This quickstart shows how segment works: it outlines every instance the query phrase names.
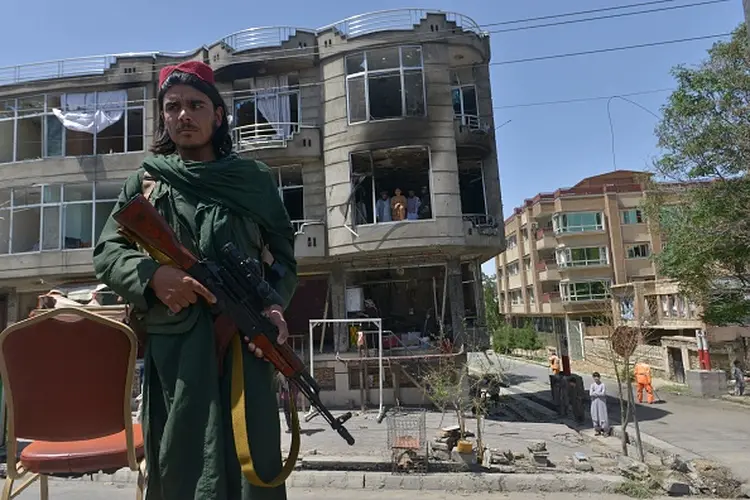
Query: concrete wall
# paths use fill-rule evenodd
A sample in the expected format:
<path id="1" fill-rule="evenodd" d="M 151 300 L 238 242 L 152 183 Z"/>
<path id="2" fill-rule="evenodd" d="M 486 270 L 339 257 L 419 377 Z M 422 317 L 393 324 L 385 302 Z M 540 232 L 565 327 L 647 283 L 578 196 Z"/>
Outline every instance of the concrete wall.
<path id="1" fill-rule="evenodd" d="M 668 373 L 667 360 L 667 351 L 665 347 L 660 346 L 642 345 L 638 345 L 631 359 L 631 362 L 643 362 L 651 366 L 653 376 L 661 377 Z M 586 360 L 593 363 L 610 367 L 612 366 L 612 356 L 607 338 L 587 337 L 584 340 L 584 349 Z"/>

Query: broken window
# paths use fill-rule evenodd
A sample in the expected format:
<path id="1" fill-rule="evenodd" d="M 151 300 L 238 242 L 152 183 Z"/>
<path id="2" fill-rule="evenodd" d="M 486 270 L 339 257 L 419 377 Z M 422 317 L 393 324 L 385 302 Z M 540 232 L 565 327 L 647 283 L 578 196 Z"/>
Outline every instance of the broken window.
<path id="1" fill-rule="evenodd" d="M 477 94 L 475 85 L 464 85 L 452 88 L 452 100 L 454 112 L 454 116 L 462 125 L 474 128 L 479 128 L 479 118 Z"/>
<path id="2" fill-rule="evenodd" d="M 294 133 L 299 132 L 300 120 L 300 99 L 298 77 L 294 75 L 280 75 L 267 77 L 258 77 L 249 82 L 252 90 L 245 96 L 236 98 L 234 102 L 235 113 L 233 118 L 234 126 L 234 138 L 238 151 L 252 147 L 254 143 L 261 141 L 289 139 Z"/>
<path id="3" fill-rule="evenodd" d="M 432 218 L 430 186 L 430 155 L 427 147 L 415 146 L 401 147 L 352 153 L 350 157 L 352 186 L 352 221 L 356 225 Z"/>
<path id="4" fill-rule="evenodd" d="M 304 193 L 302 169 L 302 165 L 293 165 L 274 168 L 273 170 L 280 197 L 282 198 L 284 205 L 296 231 L 298 231 L 305 218 L 304 203 Z"/>
<path id="5" fill-rule="evenodd" d="M 144 109 L 145 89 L 141 87 L 108 92 L 100 92 L 38 95 L 0 101 L 0 163 L 30 160 L 49 157 L 74 156 L 142 151 L 144 147 L 145 114 Z"/>
<path id="6" fill-rule="evenodd" d="M 420 46 L 405 46 L 371 50 L 348 56 L 346 60 L 348 113 L 349 123 L 372 121 L 413 116 L 424 116 L 426 112 L 422 52 Z"/>
<path id="7" fill-rule="evenodd" d="M 486 195 L 484 183 L 483 165 L 481 160 L 468 160 L 464 161 L 459 161 L 459 185 L 462 215 L 487 215 L 486 202 Z"/>

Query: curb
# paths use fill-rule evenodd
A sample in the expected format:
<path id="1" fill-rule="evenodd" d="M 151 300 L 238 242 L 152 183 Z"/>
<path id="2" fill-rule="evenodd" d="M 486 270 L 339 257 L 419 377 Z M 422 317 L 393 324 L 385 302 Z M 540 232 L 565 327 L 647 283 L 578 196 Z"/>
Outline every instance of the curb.
<path id="1" fill-rule="evenodd" d="M 641 441 L 644 450 L 665 459 L 671 455 L 680 457 L 684 460 L 700 459 L 704 457 L 688 450 L 671 444 L 641 431 Z M 622 438 L 622 426 L 612 426 L 612 433 L 614 437 Z M 631 430 L 628 432 L 632 446 L 635 445 L 635 431 L 632 425 L 630 425 Z"/>
<path id="2" fill-rule="evenodd" d="M 396 475 L 384 472 L 308 471 L 294 471 L 287 481 L 287 487 L 291 489 L 387 490 L 435 491 L 456 492 L 546 492 L 551 493 L 572 492 L 611 493 L 626 480 L 620 476 L 592 474 L 532 474 L 442 473 L 418 475 Z M 91 481 L 107 484 L 128 484 L 136 482 L 137 474 L 127 469 L 122 469 L 113 474 L 97 474 L 91 477 Z M 54 479 L 54 481 L 89 481 L 86 479 Z"/>

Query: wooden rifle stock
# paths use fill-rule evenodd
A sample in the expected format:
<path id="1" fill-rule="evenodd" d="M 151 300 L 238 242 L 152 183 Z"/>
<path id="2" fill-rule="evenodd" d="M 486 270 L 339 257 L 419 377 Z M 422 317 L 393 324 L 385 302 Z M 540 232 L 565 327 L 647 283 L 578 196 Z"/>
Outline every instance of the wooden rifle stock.
<path id="1" fill-rule="evenodd" d="M 169 264 L 187 270 L 198 263 L 198 259 L 180 243 L 171 227 L 150 202 L 143 195 L 138 194 L 113 215 L 114 220 L 120 225 L 119 232 L 132 241 L 140 245 L 156 260 L 163 264 Z"/>

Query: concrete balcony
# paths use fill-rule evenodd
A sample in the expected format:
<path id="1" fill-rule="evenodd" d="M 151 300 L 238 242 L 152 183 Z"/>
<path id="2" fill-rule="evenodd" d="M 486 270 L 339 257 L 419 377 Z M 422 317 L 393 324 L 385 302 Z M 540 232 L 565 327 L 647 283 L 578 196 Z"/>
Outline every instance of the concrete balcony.
<path id="1" fill-rule="evenodd" d="M 327 253 L 326 236 L 326 227 L 324 222 L 317 220 L 301 220 L 292 222 L 295 230 L 294 253 L 297 259 L 321 258 L 326 257 Z"/>
<path id="2" fill-rule="evenodd" d="M 467 154 L 471 151 L 478 152 L 483 155 L 491 152 L 494 144 L 494 131 L 493 127 L 478 116 L 474 115 L 458 115 L 454 117 L 454 127 L 457 149 L 462 150 L 462 154 Z"/>
<path id="3" fill-rule="evenodd" d="M 565 314 L 565 309 L 562 303 L 559 292 L 550 292 L 542 295 L 541 307 L 541 311 L 546 314 Z"/>
<path id="4" fill-rule="evenodd" d="M 229 35 L 208 47 L 209 60 L 215 72 L 217 81 L 222 82 L 262 75 L 287 73 L 301 69 L 314 67 L 318 58 L 316 50 L 316 31 L 290 27 L 260 27 L 242 30 Z M 273 53 L 277 57 L 269 57 L 269 52 Z"/>
<path id="5" fill-rule="evenodd" d="M 560 281 L 560 273 L 556 262 L 552 261 L 542 261 L 537 263 L 536 268 L 538 275 L 538 280 L 543 282 L 546 281 Z"/>
<path id="6" fill-rule="evenodd" d="M 557 241 L 554 232 L 550 229 L 538 229 L 536 232 L 536 247 L 537 251 L 547 250 L 551 250 L 555 249 L 557 245 Z"/>
<path id="7" fill-rule="evenodd" d="M 249 153 L 255 159 L 262 161 L 279 158 L 283 158 L 287 160 L 300 159 L 321 158 L 321 153 L 320 129 L 313 125 L 303 125 L 299 123 L 283 123 L 279 122 L 247 125 L 232 128 L 232 138 L 236 151 L 241 154 Z"/>

